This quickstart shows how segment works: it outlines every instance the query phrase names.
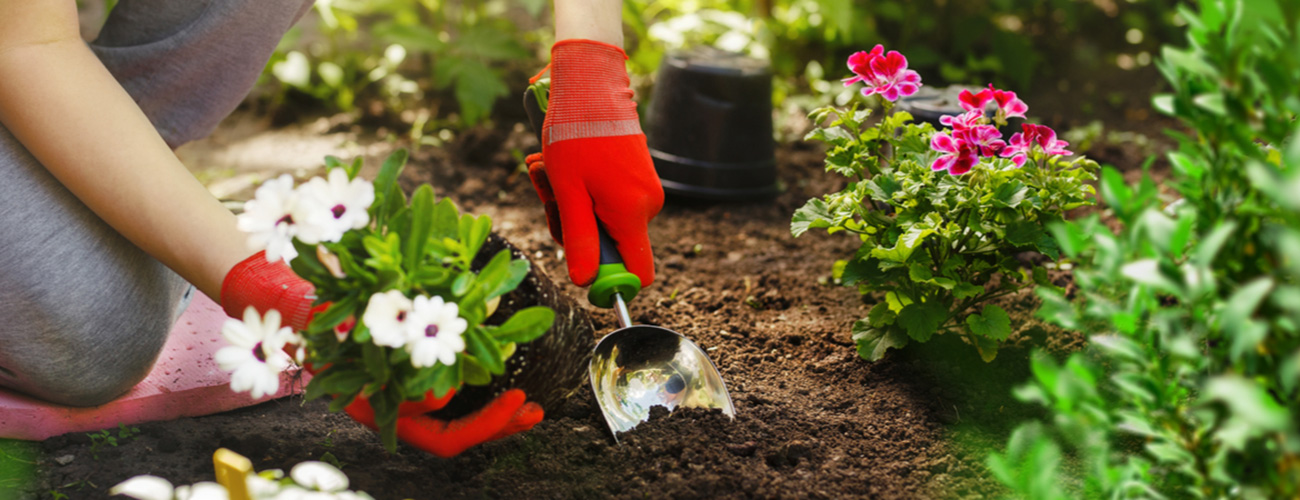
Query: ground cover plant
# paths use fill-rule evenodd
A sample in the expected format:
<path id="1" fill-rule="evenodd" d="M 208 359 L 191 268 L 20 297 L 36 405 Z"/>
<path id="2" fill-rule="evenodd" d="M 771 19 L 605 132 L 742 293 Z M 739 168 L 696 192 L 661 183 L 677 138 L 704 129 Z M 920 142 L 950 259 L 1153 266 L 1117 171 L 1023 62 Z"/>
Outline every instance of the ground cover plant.
<path id="1" fill-rule="evenodd" d="M 995 358 L 999 345 L 1014 332 L 1007 311 L 989 302 L 1034 284 L 1049 284 L 1044 266 L 1024 270 L 1015 254 L 1036 250 L 1054 261 L 1059 255 L 1058 245 L 1046 226 L 1062 220 L 1066 211 L 1091 204 L 1094 163 L 1081 156 L 1067 161 L 1061 156 L 1073 154 L 1048 126 L 1026 123 L 1006 141 L 997 127 L 1013 117 L 1023 117 L 1029 107 L 1012 92 L 990 88 L 960 94 L 964 114 L 942 118 L 948 128 L 938 132 L 928 123 L 913 123 L 910 113 L 891 111 L 894 100 L 914 93 L 921 84 L 919 75 L 908 68 L 904 55 L 877 45 L 872 51 L 855 53 L 847 62 L 855 76 L 845 79 L 845 86 L 863 82 L 863 96 L 878 95 L 883 117 L 872 124 L 872 111 L 854 102 L 847 109 L 821 108 L 809 115 L 814 123 L 830 122 L 809 132 L 807 139 L 827 143 L 826 169 L 851 179 L 843 190 L 812 199 L 794 214 L 790 232 L 797 237 L 814 228 L 845 234 L 861 242 L 853 257 L 836 263 L 835 277 L 843 284 L 881 297 L 866 317 L 853 324 L 853 335 L 862 358 L 878 361 L 888 349 L 928 340 L 935 334 L 951 332 L 964 336 L 986 361 Z M 985 114 L 989 105 L 997 108 L 991 119 Z"/>
<path id="2" fill-rule="evenodd" d="M 1102 224 L 1097 216 L 1052 227 L 1066 255 L 1077 264 L 1075 278 L 1081 292 L 1073 302 L 1052 288 L 1039 289 L 1045 319 L 1091 335 L 1091 348 L 1060 363 L 1046 356 L 1033 359 L 1034 380 L 1016 391 L 1022 400 L 1043 406 L 1051 417 L 1045 422 L 1028 422 L 1011 436 L 1006 449 L 988 460 L 993 474 L 1025 498 L 1295 498 L 1300 495 L 1300 265 L 1300 132 L 1295 84 L 1300 80 L 1300 7 L 1289 1 L 1204 1 L 1179 11 L 1188 24 L 1187 48 L 1165 47 L 1160 67 L 1174 92 L 1154 98 L 1155 108 L 1178 118 L 1190 133 L 1175 133 L 1181 146 L 1167 156 L 1173 171 L 1164 191 L 1148 177 L 1131 186 L 1113 169 L 1102 174 L 1101 195 L 1120 224 L 1117 230 Z M 1067 456 L 1080 464 L 1076 472 L 1062 466 Z"/>
<path id="3" fill-rule="evenodd" d="M 331 409 L 338 412 L 362 397 L 368 402 L 386 448 L 395 449 L 399 406 L 407 402 L 428 404 L 442 400 L 463 384 L 486 385 L 505 372 L 505 364 L 520 343 L 527 343 L 546 333 L 554 322 L 555 311 L 540 305 L 516 311 L 500 325 L 486 325 L 502 296 L 519 286 L 531 270 L 527 259 L 513 259 L 508 249 L 499 250 L 481 270 L 472 265 L 491 233 L 491 218 L 461 213 L 449 198 L 436 203 L 431 186 L 420 186 L 408 201 L 396 182 L 408 158 L 404 149 L 388 157 L 373 183 L 356 177 L 362 166 L 361 158 L 347 165 L 331 157 L 326 177 L 316 177 L 296 189 L 290 175 L 264 182 L 239 218 L 240 229 L 248 233 L 251 248 L 265 250 L 267 261 L 288 260 L 297 274 L 315 285 L 317 312 L 301 335 L 280 324 L 280 313 L 272 310 L 263 317 L 250 307 L 242 320 L 229 320 L 221 332 L 232 345 L 217 352 L 216 359 L 223 369 L 233 371 L 231 389 L 251 392 L 254 398 L 275 392 L 289 360 L 277 355 L 284 348 L 316 373 L 306 388 L 307 400 L 332 395 Z"/>

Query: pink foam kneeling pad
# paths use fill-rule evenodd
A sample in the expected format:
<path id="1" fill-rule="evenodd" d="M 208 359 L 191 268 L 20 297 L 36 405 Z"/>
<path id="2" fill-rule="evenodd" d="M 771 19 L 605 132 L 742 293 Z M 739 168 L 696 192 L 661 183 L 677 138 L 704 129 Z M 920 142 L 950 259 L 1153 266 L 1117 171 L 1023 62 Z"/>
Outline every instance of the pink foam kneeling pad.
<path id="1" fill-rule="evenodd" d="M 235 393 L 229 388 L 230 374 L 220 369 L 214 359 L 215 353 L 227 344 L 220 334 L 221 326 L 227 318 L 221 308 L 208 297 L 196 291 L 192 302 L 173 328 L 159 358 L 150 374 L 127 394 L 105 405 L 89 408 L 76 408 L 56 405 L 0 389 L 0 438 L 39 440 L 71 432 L 86 432 L 115 427 L 120 423 L 128 425 L 212 414 L 239 408 L 300 392 L 310 377 L 307 373 L 287 372 L 282 375 L 279 393 L 255 400 L 247 393 Z"/>

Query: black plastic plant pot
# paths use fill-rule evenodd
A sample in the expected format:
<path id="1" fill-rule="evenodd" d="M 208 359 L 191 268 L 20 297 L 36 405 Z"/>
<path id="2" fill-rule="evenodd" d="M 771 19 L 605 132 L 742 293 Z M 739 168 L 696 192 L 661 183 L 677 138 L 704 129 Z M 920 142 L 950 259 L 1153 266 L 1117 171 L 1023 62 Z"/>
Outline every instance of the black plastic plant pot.
<path id="1" fill-rule="evenodd" d="M 661 65 L 648 110 L 647 140 L 652 158 L 666 192 L 678 196 L 716 200 L 748 200 L 769 197 L 778 192 L 774 151 L 772 112 L 772 75 L 767 62 L 707 47 L 672 53 L 666 56 Z"/>
<path id="2" fill-rule="evenodd" d="M 509 389 L 522 389 L 530 402 L 538 403 L 546 412 L 553 412 L 570 396 L 575 393 L 586 379 L 586 368 L 595 344 L 596 331 L 588 312 L 566 294 L 534 263 L 518 288 L 502 296 L 496 312 L 484 322 L 489 325 L 500 325 L 517 312 L 531 306 L 551 307 L 556 313 L 555 323 L 547 333 L 532 342 L 517 345 L 515 354 L 506 360 L 505 374 L 494 376 L 488 385 L 480 386 L 463 385 L 447 406 L 428 415 L 434 418 L 448 420 L 458 418 L 478 410 Z M 491 233 L 470 267 L 477 271 L 502 249 L 509 249 L 514 260 L 529 260 L 525 254 L 496 233 Z"/>

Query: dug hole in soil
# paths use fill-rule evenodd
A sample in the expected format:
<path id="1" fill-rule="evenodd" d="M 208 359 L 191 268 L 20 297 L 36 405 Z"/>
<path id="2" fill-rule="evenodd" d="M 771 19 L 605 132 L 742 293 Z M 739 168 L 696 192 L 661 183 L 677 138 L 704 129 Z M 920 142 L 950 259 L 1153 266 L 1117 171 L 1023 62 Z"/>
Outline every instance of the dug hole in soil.
<path id="1" fill-rule="evenodd" d="M 843 178 L 823 172 L 821 153 L 812 146 L 796 142 L 778 151 L 779 172 L 786 190 L 772 201 L 710 204 L 671 199 L 650 227 L 657 263 L 657 281 L 630 304 L 634 323 L 660 325 L 683 333 L 708 351 L 730 388 L 737 415 L 734 421 L 714 411 L 682 410 L 654 418 L 614 442 L 586 384 L 531 431 L 471 449 L 447 461 L 403 445 L 390 455 L 375 434 L 341 414 L 329 413 L 325 402 L 286 398 L 219 415 L 139 425 L 140 436 L 94 448 L 85 432 L 48 439 L 34 497 L 105 498 L 110 487 L 137 474 L 153 474 L 180 485 L 213 480 L 211 454 L 222 446 L 251 458 L 257 470 L 281 468 L 327 456 L 341 464 L 353 488 L 383 499 L 420 498 L 983 498 L 1003 491 L 983 468 L 986 453 L 1002 447 L 1014 423 L 1034 413 L 1010 398 L 1011 387 L 1027 378 L 1027 348 L 1006 347 L 993 363 L 982 363 L 971 345 L 943 337 L 890 354 L 874 365 L 858 358 L 849 332 L 852 321 L 864 316 L 875 299 L 827 282 L 833 261 L 851 256 L 856 247 L 852 238 L 819 232 L 794 239 L 788 231 L 790 215 L 809 198 L 843 187 Z M 572 285 L 546 228 L 543 209 L 509 150 L 536 150 L 531 134 L 517 127 L 511 132 L 481 129 L 465 133 L 451 148 L 415 150 L 402 182 L 406 190 L 426 181 L 468 211 L 493 216 L 495 230 L 529 255 L 563 290 L 590 311 L 598 336 L 617 328 L 613 313 L 586 305 L 582 290 Z M 1028 293 L 1004 302 L 1021 325 L 1027 324 Z"/>

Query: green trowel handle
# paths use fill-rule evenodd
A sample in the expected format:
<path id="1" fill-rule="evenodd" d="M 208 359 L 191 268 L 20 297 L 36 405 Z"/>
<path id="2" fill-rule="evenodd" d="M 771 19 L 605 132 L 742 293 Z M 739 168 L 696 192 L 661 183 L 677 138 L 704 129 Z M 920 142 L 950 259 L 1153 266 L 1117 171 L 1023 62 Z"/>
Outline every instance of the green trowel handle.
<path id="1" fill-rule="evenodd" d="M 615 242 L 598 222 L 598 229 L 600 249 L 600 264 L 596 279 L 589 288 L 588 299 L 593 305 L 603 308 L 613 308 L 615 303 L 615 294 L 619 295 L 626 301 L 630 301 L 639 293 L 641 286 L 639 277 L 629 272 L 625 266 L 619 253 Z"/>

